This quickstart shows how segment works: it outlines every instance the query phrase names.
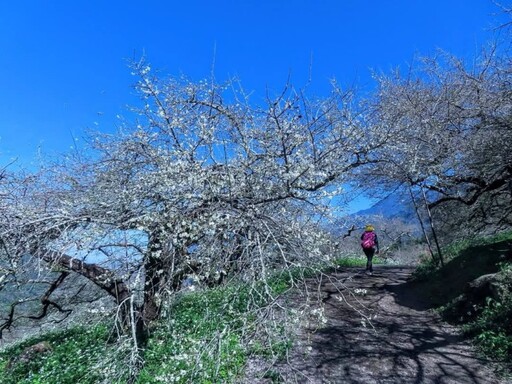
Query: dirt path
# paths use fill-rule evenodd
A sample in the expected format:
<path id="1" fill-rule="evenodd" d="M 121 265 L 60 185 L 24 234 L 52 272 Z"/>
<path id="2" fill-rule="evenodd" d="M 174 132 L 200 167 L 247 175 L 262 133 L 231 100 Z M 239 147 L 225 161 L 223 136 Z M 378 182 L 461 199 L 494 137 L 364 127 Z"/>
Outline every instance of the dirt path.
<path id="1" fill-rule="evenodd" d="M 510 381 L 497 379 L 493 373 L 489 362 L 478 357 L 472 347 L 462 339 L 457 329 L 441 321 L 435 313 L 428 309 L 428 300 L 422 298 L 421 292 L 406 282 L 414 268 L 406 267 L 377 267 L 373 276 L 367 276 L 357 269 L 348 268 L 324 277 L 319 287 L 323 297 L 327 322 L 317 330 L 307 329 L 298 337 L 298 346 L 291 354 L 287 363 L 278 368 L 285 383 L 377 383 L 381 384 L 410 383 L 457 383 L 510 383 Z M 367 307 L 362 313 L 372 316 L 371 325 L 352 309 L 354 305 Z"/>

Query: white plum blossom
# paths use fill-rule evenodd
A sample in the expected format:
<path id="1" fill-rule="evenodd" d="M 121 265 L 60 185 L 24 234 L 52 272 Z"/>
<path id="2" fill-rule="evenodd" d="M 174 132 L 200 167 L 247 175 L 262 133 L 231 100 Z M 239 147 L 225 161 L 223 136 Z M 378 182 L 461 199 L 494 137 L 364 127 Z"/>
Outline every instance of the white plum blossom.
<path id="1" fill-rule="evenodd" d="M 195 276 L 202 285 L 213 286 L 232 279 L 249 282 L 268 278 L 273 273 L 300 265 L 305 267 L 331 258 L 325 252 L 328 236 L 315 218 L 326 218 L 330 199 L 358 168 L 374 161 L 371 152 L 382 147 L 389 136 L 376 132 L 358 116 L 358 121 L 352 119 L 350 94 L 337 90 L 326 100 L 310 101 L 290 87 L 263 105 L 252 104 L 244 93 L 230 84 L 223 86 L 206 81 L 195 83 L 182 79 L 160 79 L 152 75 L 149 66 L 142 62 L 133 69 L 140 79 L 137 85 L 141 102 L 133 122 L 118 116 L 123 126 L 114 134 L 96 134 L 87 153 L 77 153 L 60 162 L 49 164 L 36 174 L 10 178 L 9 191 L 2 201 L 1 237 L 9 261 L 1 266 L 7 269 L 30 257 L 62 271 L 63 280 L 71 273 L 81 275 L 109 294 L 118 306 L 120 329 L 138 332 L 142 340 L 148 326 L 159 317 L 168 298 L 180 291 L 187 276 Z"/>

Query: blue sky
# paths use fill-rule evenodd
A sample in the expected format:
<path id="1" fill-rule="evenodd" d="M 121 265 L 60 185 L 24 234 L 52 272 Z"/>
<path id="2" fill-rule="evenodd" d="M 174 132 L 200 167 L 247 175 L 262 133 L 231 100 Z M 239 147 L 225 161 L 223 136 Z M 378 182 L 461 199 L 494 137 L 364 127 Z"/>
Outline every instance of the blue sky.
<path id="1" fill-rule="evenodd" d="M 144 53 L 153 66 L 170 75 L 186 75 L 194 81 L 209 77 L 214 62 L 215 78 L 221 81 L 231 76 L 239 77 L 246 90 L 253 91 L 254 101 L 263 98 L 266 89 L 279 90 L 290 76 L 295 87 L 304 85 L 311 71 L 312 84 L 309 91 L 316 96 L 327 95 L 331 77 L 347 86 L 354 84 L 363 89 L 371 89 L 370 69 L 387 71 L 396 66 L 406 66 L 418 54 L 431 54 L 440 48 L 466 58 L 474 57 L 481 45 L 493 38 L 492 28 L 507 19 L 491 0 L 371 0 L 367 1 L 345 0 L 288 1 L 268 0 L 107 1 L 93 0 L 53 1 L 18 0 L 0 2 L 0 168 L 17 157 L 17 164 L 30 167 L 40 153 L 51 154 L 66 152 L 73 144 L 73 137 L 80 140 L 87 129 L 115 131 L 117 115 L 126 114 L 126 106 L 137 102 L 131 87 L 135 80 L 127 67 L 127 61 Z"/>

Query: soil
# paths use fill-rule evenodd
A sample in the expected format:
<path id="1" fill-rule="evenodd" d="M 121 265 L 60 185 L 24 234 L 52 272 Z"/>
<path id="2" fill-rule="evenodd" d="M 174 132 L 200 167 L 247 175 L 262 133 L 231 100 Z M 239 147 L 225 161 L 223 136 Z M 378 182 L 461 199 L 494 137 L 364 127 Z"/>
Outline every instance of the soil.
<path id="1" fill-rule="evenodd" d="M 432 298 L 428 297 L 424 286 L 409 282 L 414 267 L 377 266 L 372 277 L 359 269 L 345 268 L 323 276 L 320 281 L 311 279 L 309 295 L 320 295 L 324 304 L 324 321 L 302 327 L 296 338 L 295 345 L 285 362 L 274 365 L 266 374 L 266 378 L 252 376 L 251 383 L 270 383 L 274 382 L 323 384 L 338 383 L 393 384 L 397 383 L 490 384 L 512 383 L 510 379 L 500 378 L 494 373 L 495 369 L 493 362 L 479 356 L 469 342 L 462 337 L 459 329 L 442 321 L 437 313 L 431 309 Z"/>

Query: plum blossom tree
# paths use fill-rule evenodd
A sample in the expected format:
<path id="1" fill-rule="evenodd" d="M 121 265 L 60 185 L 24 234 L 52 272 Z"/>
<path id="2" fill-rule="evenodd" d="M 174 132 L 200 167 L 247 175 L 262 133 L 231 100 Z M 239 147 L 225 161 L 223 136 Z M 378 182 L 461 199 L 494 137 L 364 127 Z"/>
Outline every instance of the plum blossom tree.
<path id="1" fill-rule="evenodd" d="M 438 57 L 423 60 L 423 66 L 416 70 L 412 70 L 404 76 L 397 72 L 390 76 L 378 76 L 379 87 L 373 106 L 374 124 L 393 133 L 393 145 L 382 147 L 378 154 L 381 162 L 372 167 L 370 173 L 387 188 L 395 188 L 400 185 L 411 189 L 411 196 L 430 218 L 429 222 L 449 223 L 458 227 L 462 221 L 466 223 L 465 228 L 477 231 L 510 227 L 512 215 L 510 202 L 512 173 L 511 138 L 512 94 L 510 90 L 510 60 L 506 53 L 500 52 L 494 47 L 470 67 L 455 57 L 443 54 Z"/>
<path id="2" fill-rule="evenodd" d="M 206 81 L 194 83 L 183 79 L 162 79 L 152 75 L 149 65 L 142 60 L 132 67 L 139 80 L 136 86 L 142 101 L 135 121 L 126 124 L 115 134 L 98 134 L 91 139 L 89 151 L 69 155 L 60 162 L 49 164 L 37 174 L 15 176 L 3 186 L 1 231 L 3 268 L 27 266 L 51 268 L 52 279 L 41 300 L 48 310 L 67 311 L 52 298 L 55 290 L 73 274 L 82 276 L 113 298 L 117 306 L 120 328 L 133 334 L 139 345 L 144 342 L 149 325 L 160 316 L 167 299 L 180 289 L 185 278 L 192 274 L 204 284 L 214 285 L 231 278 L 246 282 L 263 281 L 274 272 L 295 266 L 316 263 L 330 256 L 319 250 L 326 237 L 315 223 L 325 212 L 325 200 L 341 186 L 354 169 L 375 161 L 371 152 L 388 140 L 366 126 L 351 104 L 352 95 L 335 88 L 329 98 L 311 101 L 288 85 L 280 95 L 267 98 L 263 107 L 251 105 L 246 94 L 233 81 L 223 86 Z M 0 330 L 10 327 L 17 318 L 15 305 L 0 325 Z"/>

